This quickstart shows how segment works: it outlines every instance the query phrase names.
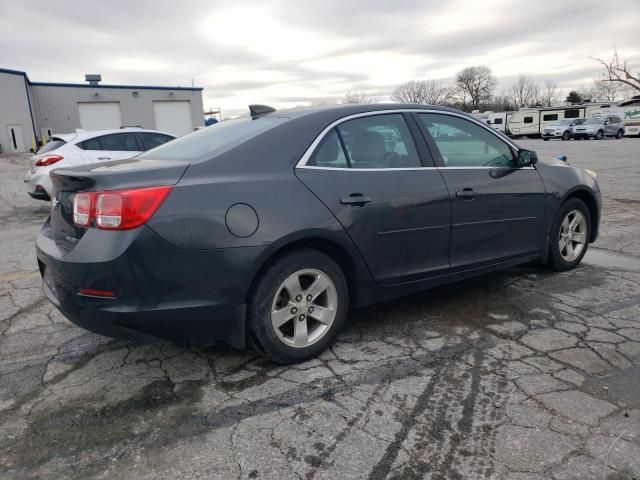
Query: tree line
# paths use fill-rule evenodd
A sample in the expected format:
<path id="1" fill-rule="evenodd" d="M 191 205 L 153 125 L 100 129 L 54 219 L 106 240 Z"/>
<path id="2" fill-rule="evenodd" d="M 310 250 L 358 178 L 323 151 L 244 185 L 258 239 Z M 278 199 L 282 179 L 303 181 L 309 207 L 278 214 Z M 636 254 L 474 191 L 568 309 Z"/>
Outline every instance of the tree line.
<path id="1" fill-rule="evenodd" d="M 563 102 L 578 103 L 589 100 L 601 102 L 616 101 L 640 93 L 640 73 L 634 72 L 615 50 L 611 60 L 594 59 L 604 67 L 605 73 L 602 78 L 594 80 L 592 84 L 581 89 L 571 91 L 565 96 L 556 83 L 552 79 L 540 80 L 530 76 L 521 75 L 508 87 L 497 93 L 498 81 L 489 67 L 483 65 L 467 67 L 458 72 L 452 81 L 432 79 L 411 80 L 396 87 L 391 94 L 391 100 L 398 103 L 408 103 L 450 106 L 465 111 L 481 110 L 506 111 L 527 107 L 541 107 L 556 106 Z M 377 103 L 379 99 L 358 91 L 346 93 L 341 103 Z"/>

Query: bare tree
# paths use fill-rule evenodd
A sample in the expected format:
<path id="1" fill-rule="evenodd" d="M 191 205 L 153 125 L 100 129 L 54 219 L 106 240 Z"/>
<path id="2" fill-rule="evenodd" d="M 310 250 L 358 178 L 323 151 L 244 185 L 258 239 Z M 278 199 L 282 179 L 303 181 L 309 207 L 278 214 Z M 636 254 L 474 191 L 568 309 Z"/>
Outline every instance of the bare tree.
<path id="1" fill-rule="evenodd" d="M 611 58 L 606 60 L 598 58 L 593 59 L 600 63 L 605 68 L 605 81 L 622 83 L 630 87 L 635 92 L 640 92 L 640 71 L 633 72 L 633 67 L 629 66 L 626 60 L 625 60 L 619 56 L 617 49 L 614 49 L 614 52 Z"/>
<path id="2" fill-rule="evenodd" d="M 509 90 L 509 95 L 512 103 L 518 108 L 528 107 L 533 106 L 539 103 L 539 99 L 540 89 L 538 83 L 534 80 L 524 75 L 520 75 L 515 83 L 511 87 Z"/>
<path id="3" fill-rule="evenodd" d="M 494 95 L 489 103 L 485 105 L 486 109 L 498 112 L 508 111 L 512 111 L 517 110 L 517 107 L 514 105 L 510 95 L 503 91 L 500 95 Z"/>
<path id="4" fill-rule="evenodd" d="M 491 69 L 485 66 L 466 67 L 456 75 L 457 96 L 465 108 L 467 98 L 470 98 L 472 109 L 479 109 L 480 105 L 489 101 L 497 85 L 497 80 L 492 74 Z"/>
<path id="5" fill-rule="evenodd" d="M 539 99 L 540 104 L 544 107 L 549 107 L 558 105 L 561 101 L 562 93 L 555 82 L 552 80 L 546 80 L 542 87 L 540 92 Z"/>
<path id="6" fill-rule="evenodd" d="M 361 91 L 352 91 L 346 93 L 342 99 L 341 104 L 369 104 L 376 103 L 380 100 L 377 97 L 371 96 Z"/>
<path id="7" fill-rule="evenodd" d="M 400 85 L 392 92 L 391 99 L 398 103 L 408 103 L 438 105 L 443 105 L 449 102 L 452 97 L 453 89 L 440 80 L 428 79 L 430 80 L 421 80 L 417 81 L 413 80 Z"/>
<path id="8" fill-rule="evenodd" d="M 605 79 L 600 80 L 595 80 L 592 88 L 591 89 L 592 96 L 591 97 L 593 101 L 612 102 L 624 99 L 629 91 L 629 87 L 623 83 L 610 81 Z"/>

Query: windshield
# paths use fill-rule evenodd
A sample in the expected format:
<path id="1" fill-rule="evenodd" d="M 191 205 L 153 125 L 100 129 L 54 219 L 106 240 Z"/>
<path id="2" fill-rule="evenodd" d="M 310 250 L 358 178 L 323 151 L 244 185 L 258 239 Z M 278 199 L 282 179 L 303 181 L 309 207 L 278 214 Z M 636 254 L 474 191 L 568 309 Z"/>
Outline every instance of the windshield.
<path id="1" fill-rule="evenodd" d="M 574 120 L 570 119 L 564 119 L 566 120 L 562 120 L 559 124 L 560 125 L 567 125 L 572 124 L 570 123 Z"/>
<path id="2" fill-rule="evenodd" d="M 251 138 L 256 136 L 288 120 L 287 118 L 269 116 L 256 119 L 246 118 L 222 121 L 149 150 L 136 157 L 141 159 L 197 161 L 207 159 L 232 148 Z"/>
<path id="3" fill-rule="evenodd" d="M 598 125 L 603 123 L 604 119 L 602 118 L 592 118 L 587 120 L 583 123 L 586 125 Z"/>
<path id="4" fill-rule="evenodd" d="M 51 151 L 57 149 L 65 144 L 66 142 L 60 138 L 52 137 L 49 142 L 42 147 L 37 151 L 37 154 L 46 153 Z"/>

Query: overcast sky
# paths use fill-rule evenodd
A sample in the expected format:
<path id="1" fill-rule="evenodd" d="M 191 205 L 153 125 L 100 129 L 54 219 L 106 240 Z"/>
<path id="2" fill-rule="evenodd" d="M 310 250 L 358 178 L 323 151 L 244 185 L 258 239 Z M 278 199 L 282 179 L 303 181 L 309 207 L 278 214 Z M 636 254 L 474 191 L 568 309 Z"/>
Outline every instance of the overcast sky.
<path id="1" fill-rule="evenodd" d="M 164 85 L 204 86 L 204 106 L 235 110 L 251 103 L 265 103 L 280 107 L 340 98 L 348 91 L 365 91 L 385 101 L 393 88 L 406 80 L 430 78 L 450 79 L 464 66 L 483 64 L 489 66 L 505 88 L 520 73 L 554 80 L 564 89 L 578 87 L 599 76 L 602 70 L 589 56 L 609 56 L 614 46 L 635 65 L 640 66 L 640 0 L 612 3 L 605 0 L 555 1 L 463 0 L 316 0 L 210 1 L 33 0 L 2 2 L 0 21 L 0 67 L 26 70 L 32 81 L 83 82 L 85 73 L 101 73 L 104 83 Z"/>

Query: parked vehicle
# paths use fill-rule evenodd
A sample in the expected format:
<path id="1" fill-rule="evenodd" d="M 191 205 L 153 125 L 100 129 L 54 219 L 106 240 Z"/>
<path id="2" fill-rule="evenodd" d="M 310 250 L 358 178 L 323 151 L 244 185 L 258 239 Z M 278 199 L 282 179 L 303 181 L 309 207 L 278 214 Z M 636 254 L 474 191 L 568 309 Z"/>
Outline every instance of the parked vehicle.
<path id="1" fill-rule="evenodd" d="M 206 342 L 222 339 L 242 349 L 247 341 L 276 362 L 296 362 L 316 356 L 330 345 L 345 322 L 349 309 L 522 263 L 540 261 L 559 271 L 575 268 L 597 236 L 602 201 L 595 173 L 522 148 L 484 123 L 450 108 L 392 104 L 315 107 L 280 111 L 253 105 L 251 118 L 224 121 L 178 139 L 128 160 L 58 169 L 51 173 L 54 188 L 51 214 L 37 238 L 37 256 L 46 297 L 72 321 L 95 332 L 114 337 Z"/>
<path id="2" fill-rule="evenodd" d="M 513 112 L 508 111 L 506 112 L 494 112 L 489 116 L 488 123 L 494 130 L 499 131 L 506 134 L 510 134 L 509 126 L 510 122 Z"/>
<path id="3" fill-rule="evenodd" d="M 587 120 L 582 124 L 574 128 L 574 138 L 579 139 L 590 139 L 588 138 L 599 140 L 606 136 L 611 136 L 619 139 L 622 138 L 624 131 L 624 122 L 620 117 L 613 115 L 606 115 L 602 116 L 595 116 Z"/>
<path id="4" fill-rule="evenodd" d="M 509 122 L 510 133 L 514 137 L 525 136 L 535 138 L 541 137 L 545 129 L 555 125 L 560 121 L 566 119 L 589 118 L 595 115 L 601 114 L 616 113 L 607 111 L 612 105 L 608 103 L 585 103 L 585 104 L 554 107 L 549 107 L 523 108 L 514 113 Z"/>
<path id="5" fill-rule="evenodd" d="M 584 123 L 586 119 L 566 119 L 559 122 L 555 125 L 552 125 L 545 128 L 542 135 L 543 140 L 547 141 L 551 138 L 560 138 L 563 140 L 569 140 L 573 138 L 574 132 L 575 127 Z"/>
<path id="6" fill-rule="evenodd" d="M 99 162 L 120 160 L 130 158 L 175 138 L 175 136 L 164 132 L 134 128 L 97 131 L 81 131 L 69 134 L 53 134 L 50 139 L 31 159 L 31 166 L 24 180 L 27 187 L 27 193 L 35 199 L 50 200 L 52 187 L 49 175 L 54 168 L 82 165 Z"/>
<path id="7" fill-rule="evenodd" d="M 624 132 L 624 136 L 631 136 L 640 137 L 640 95 L 636 95 L 627 100 L 620 102 L 617 106 L 616 112 L 610 112 L 619 116 L 623 119 L 625 127 Z"/>

